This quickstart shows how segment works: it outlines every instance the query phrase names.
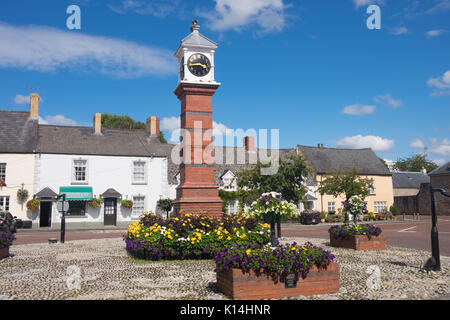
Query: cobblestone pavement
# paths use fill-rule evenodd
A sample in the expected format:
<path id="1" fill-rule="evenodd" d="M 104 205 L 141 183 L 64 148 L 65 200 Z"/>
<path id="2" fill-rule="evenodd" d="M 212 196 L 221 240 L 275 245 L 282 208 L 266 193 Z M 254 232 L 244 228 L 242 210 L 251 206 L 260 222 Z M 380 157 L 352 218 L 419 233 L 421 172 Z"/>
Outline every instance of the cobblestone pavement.
<path id="1" fill-rule="evenodd" d="M 174 261 L 150 262 L 136 261 L 128 257 L 121 239 L 108 239 L 68 241 L 64 244 L 40 244 L 13 245 L 10 249 L 11 257 L 0 260 L 0 299 L 154 299 L 191 299 L 195 300 L 222 299 L 226 298 L 216 291 L 214 265 L 211 260 L 195 261 Z M 429 258 L 429 253 L 412 249 L 388 247 L 387 251 L 373 252 L 363 252 L 346 249 L 328 248 L 326 240 L 312 239 L 311 242 L 318 244 L 335 254 L 340 265 L 341 281 L 341 292 L 336 294 L 307 297 L 298 297 L 298 299 L 421 299 L 442 298 L 450 294 L 450 260 L 442 258 L 442 272 L 425 273 L 419 272 L 419 267 Z M 304 243 L 308 239 L 294 238 L 283 238 L 281 242 L 293 242 Z M 379 269 L 379 282 L 376 277 Z"/>

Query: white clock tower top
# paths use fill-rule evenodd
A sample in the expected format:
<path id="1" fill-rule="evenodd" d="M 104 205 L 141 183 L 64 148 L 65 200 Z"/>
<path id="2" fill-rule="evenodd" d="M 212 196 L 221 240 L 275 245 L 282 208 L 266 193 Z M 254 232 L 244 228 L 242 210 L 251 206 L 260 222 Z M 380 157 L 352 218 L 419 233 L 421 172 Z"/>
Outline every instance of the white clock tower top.
<path id="1" fill-rule="evenodd" d="M 201 34 L 199 31 L 200 27 L 197 20 L 193 20 L 190 29 L 192 33 L 182 40 L 180 46 L 174 54 L 178 61 L 179 65 L 178 79 L 180 83 L 191 83 L 218 84 L 214 78 L 214 53 L 218 46 L 217 44 Z"/>

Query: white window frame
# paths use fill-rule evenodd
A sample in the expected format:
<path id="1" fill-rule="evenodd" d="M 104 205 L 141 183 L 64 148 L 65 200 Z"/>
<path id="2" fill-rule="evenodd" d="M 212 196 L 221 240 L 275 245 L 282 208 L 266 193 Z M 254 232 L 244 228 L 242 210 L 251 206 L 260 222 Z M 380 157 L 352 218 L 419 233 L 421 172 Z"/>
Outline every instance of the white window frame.
<path id="1" fill-rule="evenodd" d="M 227 213 L 230 214 L 237 214 L 238 212 L 238 200 L 233 200 L 229 202 L 227 208 Z M 233 211 L 230 210 L 233 208 Z"/>
<path id="2" fill-rule="evenodd" d="M 374 212 L 376 213 L 380 213 L 387 209 L 387 201 L 375 201 L 374 204 Z M 381 207 L 381 211 L 380 209 Z"/>
<path id="3" fill-rule="evenodd" d="M 132 170 L 131 175 L 132 184 L 138 184 L 143 185 L 147 184 L 147 172 L 148 170 L 147 165 L 147 161 L 139 159 L 137 160 L 133 160 L 132 163 Z M 144 176 L 143 181 L 139 181 L 135 180 L 135 164 L 137 163 L 141 163 L 143 164 Z"/>
<path id="4" fill-rule="evenodd" d="M 336 202 L 330 201 L 328 203 L 328 212 L 332 211 L 336 212 Z"/>
<path id="5" fill-rule="evenodd" d="M 10 207 L 10 196 L 0 196 L 0 207 L 4 209 L 5 211 L 9 211 Z M 6 200 L 8 200 L 8 207 L 6 207 Z"/>
<path id="6" fill-rule="evenodd" d="M 133 205 L 132 209 L 131 216 L 135 218 L 140 216 L 142 213 L 142 212 L 146 211 L 146 197 L 147 196 L 138 194 L 139 195 L 133 195 L 132 197 Z M 135 210 L 135 205 L 136 203 L 135 198 L 143 198 L 143 208 L 140 212 L 136 213 Z"/>
<path id="7" fill-rule="evenodd" d="M 83 185 L 88 184 L 88 171 L 89 173 L 88 166 L 89 162 L 88 159 L 78 158 L 76 159 L 72 159 L 72 176 L 71 180 L 72 180 L 71 184 L 78 184 Z M 77 161 L 84 161 L 85 163 L 85 179 L 84 181 L 78 180 L 76 180 L 76 173 L 75 166 Z"/>
<path id="8" fill-rule="evenodd" d="M 7 164 L 5 163 L 0 163 L 0 179 L 3 179 L 6 185 L 6 168 Z"/>

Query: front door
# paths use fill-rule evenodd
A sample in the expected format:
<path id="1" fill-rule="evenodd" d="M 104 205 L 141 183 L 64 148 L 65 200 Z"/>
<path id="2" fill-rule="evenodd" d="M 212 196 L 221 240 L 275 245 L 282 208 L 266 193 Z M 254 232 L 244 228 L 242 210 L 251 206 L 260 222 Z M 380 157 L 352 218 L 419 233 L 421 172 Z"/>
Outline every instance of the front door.
<path id="1" fill-rule="evenodd" d="M 40 204 L 40 211 L 39 226 L 42 227 L 50 227 L 51 225 L 52 202 L 50 201 L 41 201 Z"/>
<path id="2" fill-rule="evenodd" d="M 116 225 L 117 215 L 117 199 L 115 198 L 107 198 L 105 199 L 104 200 L 104 225 Z"/>

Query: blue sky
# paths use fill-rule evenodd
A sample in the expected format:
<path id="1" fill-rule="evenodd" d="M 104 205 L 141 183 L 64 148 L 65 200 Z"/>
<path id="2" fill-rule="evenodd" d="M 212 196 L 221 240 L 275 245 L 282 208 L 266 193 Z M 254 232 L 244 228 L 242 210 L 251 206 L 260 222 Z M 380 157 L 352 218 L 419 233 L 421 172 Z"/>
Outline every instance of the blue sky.
<path id="1" fill-rule="evenodd" d="M 353 148 L 372 147 L 380 157 L 393 160 L 426 150 L 430 158 L 440 163 L 450 161 L 450 0 L 334 0 L 166 0 L 42 1 L 2 0 L 0 7 L 0 109 L 27 110 L 28 86 L 33 86 L 42 98 L 39 112 L 43 123 L 77 125 L 91 125 L 94 112 L 126 114 L 141 122 L 151 115 L 158 115 L 167 137 L 177 125 L 181 106 L 173 92 L 177 84 L 177 64 L 173 55 L 181 40 L 188 35 L 192 18 L 199 19 L 201 33 L 219 44 L 215 59 L 215 77 L 222 84 L 213 99 L 215 120 L 218 129 L 280 129 L 280 148 L 291 148 L 298 144 Z M 366 21 L 370 15 L 365 12 L 370 3 L 381 7 L 381 30 L 368 30 Z M 67 30 L 67 7 L 74 4 L 81 8 L 81 30 Z"/>

